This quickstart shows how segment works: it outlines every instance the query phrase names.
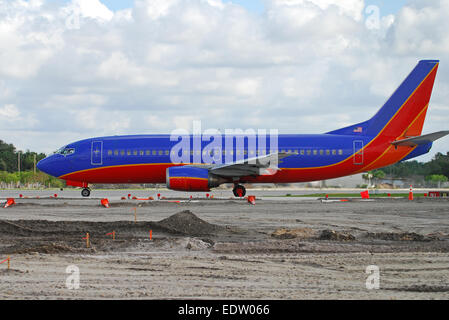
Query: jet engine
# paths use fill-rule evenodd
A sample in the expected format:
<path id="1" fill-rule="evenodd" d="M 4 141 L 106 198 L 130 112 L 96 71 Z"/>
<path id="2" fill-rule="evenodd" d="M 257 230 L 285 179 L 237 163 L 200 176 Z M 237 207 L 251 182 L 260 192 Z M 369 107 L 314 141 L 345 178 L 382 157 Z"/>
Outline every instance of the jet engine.
<path id="1" fill-rule="evenodd" d="M 167 188 L 174 190 L 181 191 L 210 191 L 210 188 L 218 187 L 221 184 L 225 182 L 225 179 L 212 174 L 206 169 L 187 166 L 176 166 L 167 168 L 166 173 L 166 182 Z"/>

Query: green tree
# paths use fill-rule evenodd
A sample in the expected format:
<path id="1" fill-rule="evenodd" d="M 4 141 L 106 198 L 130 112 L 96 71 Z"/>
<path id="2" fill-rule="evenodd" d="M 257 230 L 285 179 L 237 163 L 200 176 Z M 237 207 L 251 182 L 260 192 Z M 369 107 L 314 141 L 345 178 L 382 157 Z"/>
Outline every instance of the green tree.
<path id="1" fill-rule="evenodd" d="M 441 187 L 441 183 L 447 182 L 448 180 L 448 179 L 445 175 L 437 174 L 432 174 L 434 175 L 427 176 L 425 180 L 433 185 L 440 187 Z"/>

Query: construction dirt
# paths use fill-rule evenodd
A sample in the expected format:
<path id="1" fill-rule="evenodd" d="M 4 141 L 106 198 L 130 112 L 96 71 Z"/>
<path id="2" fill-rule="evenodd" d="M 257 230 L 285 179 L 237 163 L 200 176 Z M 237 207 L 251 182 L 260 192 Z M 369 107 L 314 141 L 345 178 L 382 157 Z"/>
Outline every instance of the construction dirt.
<path id="1" fill-rule="evenodd" d="M 7 209 L 0 209 L 0 262 L 10 256 L 11 269 L 7 269 L 6 262 L 0 265 L 0 299 L 99 299 L 122 298 L 126 299 L 177 298 L 288 299 L 449 299 L 449 201 L 428 201 L 412 202 L 401 200 L 363 202 L 359 201 L 325 204 L 318 201 L 259 201 L 253 206 L 244 201 L 208 200 L 188 203 L 117 201 L 108 209 L 99 206 L 96 200 L 77 200 L 57 199 L 50 201 L 16 200 L 17 204 Z M 369 289 L 366 284 L 368 276 L 367 267 L 375 265 L 379 268 L 380 289 Z M 79 289 L 68 289 L 67 280 L 74 265 L 79 271 Z"/>

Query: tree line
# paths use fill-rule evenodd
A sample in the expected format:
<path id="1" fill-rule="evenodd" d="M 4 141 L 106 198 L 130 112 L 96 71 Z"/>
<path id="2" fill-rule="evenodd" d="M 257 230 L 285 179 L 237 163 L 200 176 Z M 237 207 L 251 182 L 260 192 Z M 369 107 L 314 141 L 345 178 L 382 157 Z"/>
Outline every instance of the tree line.
<path id="1" fill-rule="evenodd" d="M 7 187 L 25 185 L 40 187 L 40 186 L 61 188 L 65 186 L 64 181 L 50 176 L 36 169 L 34 173 L 35 163 L 36 163 L 47 156 L 43 153 L 38 153 L 28 150 L 24 152 L 17 150 L 13 144 L 6 143 L 0 139 L 0 187 L 4 188 Z M 20 173 L 19 170 L 19 164 L 20 166 Z"/>
<path id="2" fill-rule="evenodd" d="M 391 178 L 400 178 L 419 177 L 423 178 L 427 181 L 431 181 L 433 176 L 440 176 L 440 178 L 446 181 L 449 177 L 449 151 L 445 155 L 441 153 L 437 153 L 431 161 L 423 163 L 415 160 L 411 161 L 400 162 L 395 164 L 391 166 L 380 169 L 382 171 Z"/>
<path id="3" fill-rule="evenodd" d="M 10 172 L 10 173 L 14 172 L 19 171 L 19 156 L 20 158 L 20 171 L 34 170 L 34 159 L 36 156 L 36 163 L 47 156 L 43 153 L 32 152 L 28 150 L 24 152 L 17 150 L 13 144 L 8 144 L 1 140 L 0 141 L 0 171 Z"/>

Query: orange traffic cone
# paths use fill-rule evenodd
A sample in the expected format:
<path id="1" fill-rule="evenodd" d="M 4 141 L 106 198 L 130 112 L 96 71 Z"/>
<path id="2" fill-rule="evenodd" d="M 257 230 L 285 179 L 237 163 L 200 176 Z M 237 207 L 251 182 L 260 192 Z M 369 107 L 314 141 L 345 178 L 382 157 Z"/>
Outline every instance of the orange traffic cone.
<path id="1" fill-rule="evenodd" d="M 253 204 L 251 205 L 255 205 L 255 198 L 257 198 L 253 195 L 249 195 L 247 198 L 248 203 Z"/>
<path id="2" fill-rule="evenodd" d="M 4 208 L 9 208 L 7 207 L 11 206 L 15 204 L 15 202 L 14 198 L 8 198 L 6 204 L 5 202 Z"/>
<path id="3" fill-rule="evenodd" d="M 101 199 L 101 205 L 102 205 L 107 208 L 111 207 L 109 206 L 109 202 L 107 198 L 103 198 L 105 199 Z"/>
<path id="4" fill-rule="evenodd" d="M 410 185 L 410 189 L 408 198 L 409 200 L 413 200 L 413 194 L 412 185 Z"/>
<path id="5" fill-rule="evenodd" d="M 361 198 L 364 199 L 369 199 L 369 191 L 367 190 L 360 193 L 361 194 Z"/>

